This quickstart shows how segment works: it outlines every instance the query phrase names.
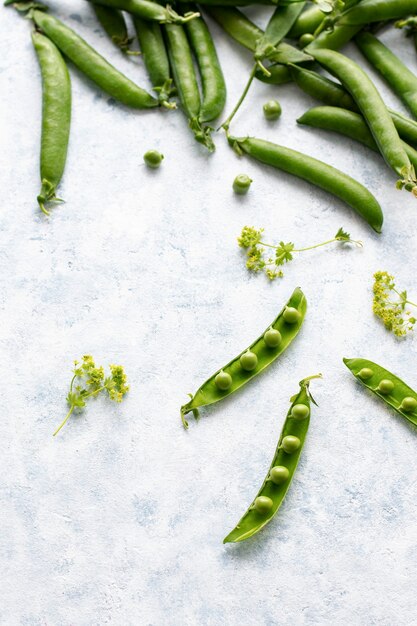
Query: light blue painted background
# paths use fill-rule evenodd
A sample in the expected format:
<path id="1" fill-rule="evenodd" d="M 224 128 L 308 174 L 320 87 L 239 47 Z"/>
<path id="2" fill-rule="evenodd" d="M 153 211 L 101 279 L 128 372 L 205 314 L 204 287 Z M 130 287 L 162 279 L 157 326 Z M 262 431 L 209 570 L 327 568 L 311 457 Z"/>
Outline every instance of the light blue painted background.
<path id="1" fill-rule="evenodd" d="M 395 178 L 376 155 L 346 139 L 296 127 L 295 119 L 314 102 L 291 86 L 275 88 L 257 83 L 235 123 L 236 134 L 253 133 L 315 155 L 359 178 L 379 197 L 386 215 L 384 234 L 378 238 L 342 203 L 304 183 L 236 157 L 219 134 L 216 155 L 208 156 L 193 140 L 180 113 L 134 113 L 110 101 L 73 69 L 73 123 L 67 169 L 60 192 L 67 201 L 47 221 L 36 209 L 41 100 L 39 72 L 30 39 L 30 23 L 2 7 L 0 23 L 0 99 L 2 200 L 0 270 L 2 393 L 0 511 L 0 623 L 9 626 L 171 625 L 398 626 L 416 624 L 414 582 L 417 572 L 416 435 L 412 428 L 359 388 L 341 362 L 342 356 L 369 355 L 417 386 L 415 339 L 398 342 L 371 316 L 372 272 L 387 268 L 416 298 L 416 199 L 394 190 Z M 185 433 L 180 426 L 179 407 L 208 375 L 263 332 L 297 284 L 305 290 L 311 307 L 299 338 L 281 360 L 234 398 L 202 413 L 202 420 Z M 257 538 L 239 546 L 222 546 L 222 540 L 250 503 L 268 467 L 288 404 L 301 378 L 319 371 L 326 377 L 311 389 L 321 406 L 313 412 L 309 438 L 291 490 L 277 518 Z M 304 246 L 330 237 L 342 225 L 364 243 L 364 250 L 327 249 L 306 254 L 286 268 L 284 279 L 273 284 L 247 273 L 235 240 L 244 224 L 264 226 L 269 240 L 290 240 Z M 89 351 L 102 363 L 123 362 L 131 384 L 131 394 L 121 407 L 98 399 L 53 441 L 51 433 L 63 416 L 72 360 Z M 129 76 L 150 87 L 140 61 L 120 56 L 97 27 L 87 2 L 53 2 L 54 9 Z M 238 97 L 250 66 L 250 56 L 213 27 L 229 89 L 228 110 Z M 413 45 L 394 30 L 383 36 L 415 70 L 417 62 Z M 283 103 L 283 118 L 273 126 L 264 121 L 260 105 L 274 95 Z M 231 191 L 231 180 L 241 171 L 255 179 L 248 197 L 238 199 Z M 162 169 L 153 173 L 144 167 L 141 155 L 151 147 L 166 154 Z M 401 106 L 383 89 L 390 105 Z"/>

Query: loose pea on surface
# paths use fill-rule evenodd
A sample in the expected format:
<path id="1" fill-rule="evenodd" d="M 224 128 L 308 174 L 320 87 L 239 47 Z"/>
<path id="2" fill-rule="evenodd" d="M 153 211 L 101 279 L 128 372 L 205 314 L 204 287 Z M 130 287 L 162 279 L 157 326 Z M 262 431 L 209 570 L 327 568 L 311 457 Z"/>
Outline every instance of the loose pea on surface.
<path id="1" fill-rule="evenodd" d="M 291 412 L 291 416 L 295 419 L 300 420 L 304 419 L 308 417 L 310 412 L 308 406 L 304 404 L 296 404 L 292 407 Z"/>
<path id="2" fill-rule="evenodd" d="M 289 477 L 289 469 L 284 466 L 273 466 L 270 471 L 269 477 L 272 482 L 277 485 L 281 484 L 287 481 Z"/>
<path id="3" fill-rule="evenodd" d="M 270 100 L 263 105 L 263 110 L 265 118 L 269 121 L 272 121 L 277 119 L 281 116 L 282 110 L 280 103 L 276 100 Z"/>
<path id="4" fill-rule="evenodd" d="M 218 388 L 223 391 L 225 391 L 229 389 L 232 383 L 232 379 L 231 375 L 227 372 L 221 371 L 216 375 L 215 379 L 215 383 Z"/>
<path id="5" fill-rule="evenodd" d="M 285 452 L 290 453 L 294 452 L 300 447 L 301 443 L 299 438 L 295 436 L 289 435 L 284 437 L 281 443 L 281 447 Z"/>
<path id="6" fill-rule="evenodd" d="M 164 156 L 156 150 L 150 150 L 145 153 L 143 158 L 145 163 L 148 167 L 156 169 L 157 168 L 161 165 L 162 161 L 164 158 Z"/>
<path id="7" fill-rule="evenodd" d="M 281 343 L 282 339 L 281 333 L 278 330 L 271 328 L 265 332 L 263 339 L 264 338 L 265 343 L 268 347 L 272 348 L 276 347 Z"/>
<path id="8" fill-rule="evenodd" d="M 263 514 L 267 514 L 271 509 L 273 505 L 272 499 L 266 496 L 260 496 L 255 499 L 253 507 L 257 512 Z"/>
<path id="9" fill-rule="evenodd" d="M 241 355 L 240 360 L 241 367 L 246 371 L 251 371 L 255 369 L 257 365 L 258 361 L 256 354 L 255 354 L 249 350 L 246 351 L 246 352 Z"/>
<path id="10" fill-rule="evenodd" d="M 377 389 L 381 394 L 386 395 L 390 394 L 393 390 L 394 388 L 394 384 L 391 380 L 387 379 L 384 379 L 379 382 L 378 389 Z"/>
<path id="11" fill-rule="evenodd" d="M 373 375 L 373 370 L 365 367 L 360 370 L 358 374 L 359 378 L 363 379 L 361 380 L 366 380 L 370 379 Z"/>
<path id="12" fill-rule="evenodd" d="M 300 320 L 301 316 L 300 312 L 296 309 L 292 307 L 286 307 L 283 313 L 283 317 L 286 323 L 292 324 L 296 323 Z"/>
<path id="13" fill-rule="evenodd" d="M 253 180 L 246 174 L 241 174 L 236 176 L 233 182 L 233 189 L 236 194 L 242 195 L 247 193 Z"/>
<path id="14" fill-rule="evenodd" d="M 405 411 L 406 412 L 410 412 L 414 411 L 417 407 L 417 401 L 415 398 L 411 397 L 405 397 L 402 401 L 400 406 L 401 410 Z"/>

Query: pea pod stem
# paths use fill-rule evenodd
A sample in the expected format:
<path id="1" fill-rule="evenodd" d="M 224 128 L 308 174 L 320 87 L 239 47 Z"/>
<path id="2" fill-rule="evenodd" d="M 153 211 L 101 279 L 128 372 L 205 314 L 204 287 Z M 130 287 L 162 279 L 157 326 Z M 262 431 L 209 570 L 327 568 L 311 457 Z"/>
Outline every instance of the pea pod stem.
<path id="1" fill-rule="evenodd" d="M 240 97 L 232 111 L 225 121 L 221 124 L 220 128 L 222 128 L 226 131 L 228 131 L 232 120 L 239 109 L 245 98 L 250 89 L 252 83 L 255 77 L 256 71 L 258 67 L 258 60 L 254 65 L 250 73 L 249 78 L 243 91 Z"/>

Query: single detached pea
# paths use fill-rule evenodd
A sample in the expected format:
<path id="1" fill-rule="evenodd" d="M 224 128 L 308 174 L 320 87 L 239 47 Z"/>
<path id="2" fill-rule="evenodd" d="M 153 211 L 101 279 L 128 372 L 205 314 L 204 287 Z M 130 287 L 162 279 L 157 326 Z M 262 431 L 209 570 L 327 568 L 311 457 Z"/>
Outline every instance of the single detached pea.
<path id="1" fill-rule="evenodd" d="M 315 38 L 313 34 L 309 33 L 304 33 L 299 39 L 299 44 L 301 48 L 304 48 L 305 47 L 313 41 L 314 41 Z"/>
<path id="2" fill-rule="evenodd" d="M 414 411 L 417 407 L 417 401 L 415 398 L 411 397 L 405 397 L 402 401 L 402 402 L 399 408 L 406 412 L 410 412 Z"/>
<path id="3" fill-rule="evenodd" d="M 144 155 L 144 161 L 147 166 L 154 169 L 158 168 L 161 164 L 164 157 L 162 154 L 155 150 L 148 150 Z"/>
<path id="4" fill-rule="evenodd" d="M 266 345 L 271 348 L 275 348 L 276 347 L 281 343 L 282 339 L 281 333 L 277 330 L 272 328 L 269 328 L 265 333 L 263 337 Z"/>
<path id="5" fill-rule="evenodd" d="M 380 381 L 380 382 L 377 389 L 382 395 L 386 395 L 390 394 L 393 390 L 394 388 L 394 384 L 391 380 L 387 379 L 384 379 Z"/>
<path id="6" fill-rule="evenodd" d="M 267 514 L 272 508 L 273 504 L 272 499 L 266 496 L 259 496 L 255 499 L 253 507 L 258 513 L 264 514 Z"/>
<path id="7" fill-rule="evenodd" d="M 233 182 L 233 189 L 236 194 L 242 195 L 247 193 L 249 189 L 252 182 L 251 178 L 245 174 L 241 174 L 236 176 Z"/>
<path id="8" fill-rule="evenodd" d="M 373 370 L 369 368 L 362 368 L 358 373 L 359 378 L 363 379 L 361 380 L 366 380 L 370 379 L 373 375 Z"/>
<path id="9" fill-rule="evenodd" d="M 295 436 L 289 435 L 283 438 L 281 443 L 281 447 L 285 452 L 289 453 L 289 454 L 294 452 L 300 447 L 301 443 L 299 438 Z"/>
<path id="10" fill-rule="evenodd" d="M 304 404 L 296 404 L 292 407 L 291 411 L 291 415 L 294 419 L 299 420 L 300 420 L 304 419 L 308 417 L 310 412 L 308 406 Z"/>
<path id="11" fill-rule="evenodd" d="M 225 372 L 222 370 L 216 375 L 215 379 L 215 383 L 218 388 L 219 389 L 223 391 L 227 390 L 231 387 L 232 383 L 232 379 L 231 375 L 227 372 Z"/>
<path id="12" fill-rule="evenodd" d="M 270 100 L 263 105 L 263 110 L 265 118 L 269 121 L 272 121 L 277 119 L 281 116 L 282 110 L 280 103 L 276 100 Z"/>
<path id="13" fill-rule="evenodd" d="M 287 481 L 289 477 L 289 470 L 284 466 L 275 466 L 271 468 L 269 476 L 270 479 L 274 484 L 279 485 Z"/>
<path id="14" fill-rule="evenodd" d="M 257 365 L 258 361 L 258 359 L 255 353 L 254 353 L 249 350 L 246 351 L 246 352 L 241 355 L 240 360 L 241 367 L 246 371 L 251 371 L 255 369 Z"/>
<path id="15" fill-rule="evenodd" d="M 294 324 L 300 321 L 301 317 L 300 313 L 296 308 L 292 307 L 286 307 L 283 313 L 283 317 L 284 321 L 290 324 Z"/>

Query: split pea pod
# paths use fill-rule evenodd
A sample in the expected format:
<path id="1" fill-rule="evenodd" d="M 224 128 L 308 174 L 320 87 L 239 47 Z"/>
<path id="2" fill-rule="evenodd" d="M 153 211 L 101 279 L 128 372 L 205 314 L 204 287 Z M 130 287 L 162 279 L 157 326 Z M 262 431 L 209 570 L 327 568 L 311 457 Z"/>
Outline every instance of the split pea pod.
<path id="1" fill-rule="evenodd" d="M 151 96 L 148 92 L 138 86 L 121 73 L 109 63 L 97 52 L 92 48 L 76 33 L 56 18 L 40 10 L 35 10 L 30 14 L 35 23 L 78 68 L 104 91 L 117 100 L 128 106 L 139 109 L 152 108 L 158 106 L 158 101 Z"/>
<path id="2" fill-rule="evenodd" d="M 134 16 L 133 20 L 139 43 L 143 59 L 154 90 L 157 94 L 160 104 L 167 108 L 176 108 L 175 103 L 170 103 L 169 101 L 173 88 L 168 56 L 163 37 L 161 27 L 158 22 L 143 20 Z"/>
<path id="3" fill-rule="evenodd" d="M 366 359 L 358 358 L 349 359 L 343 358 L 345 364 L 355 377 L 362 384 L 371 391 L 403 417 L 415 425 L 417 425 L 417 393 L 398 377 L 379 365 Z"/>
<path id="4" fill-rule="evenodd" d="M 363 144 L 369 148 L 379 153 L 380 152 L 370 131 L 363 118 L 360 114 L 339 107 L 323 106 L 312 108 L 305 113 L 296 121 L 300 124 L 331 131 L 341 134 L 357 141 Z M 407 154 L 414 168 L 417 168 L 417 151 L 412 147 L 404 142 L 402 142 L 403 147 Z"/>
<path id="5" fill-rule="evenodd" d="M 45 207 L 46 202 L 60 201 L 56 196 L 56 190 L 64 171 L 66 160 L 70 129 L 71 113 L 71 85 L 68 70 L 60 52 L 52 41 L 38 32 L 32 32 L 32 39 L 41 69 L 43 90 L 41 152 L 40 165 L 41 189 L 37 198 L 40 208 L 46 215 L 50 214 Z"/>
<path id="6" fill-rule="evenodd" d="M 99 23 L 115 45 L 123 52 L 127 52 L 132 41 L 128 34 L 126 23 L 122 12 L 117 9 L 93 3 L 92 7 Z"/>
<path id="7" fill-rule="evenodd" d="M 182 16 L 172 9 L 169 5 L 165 7 L 158 3 L 150 0 L 94 0 L 95 3 L 105 6 L 125 11 L 140 18 L 147 20 L 156 21 L 162 23 L 183 23 L 199 15 L 200 14 L 189 14 Z"/>
<path id="8" fill-rule="evenodd" d="M 358 35 L 355 40 L 359 48 L 365 57 L 380 74 L 396 94 L 405 104 L 409 109 L 415 118 L 417 115 L 417 76 L 407 68 L 399 58 L 372 34 L 368 32 L 363 32 Z"/>
<path id="9" fill-rule="evenodd" d="M 288 347 L 297 335 L 304 320 L 307 308 L 306 298 L 300 288 L 296 288 L 287 303 L 266 331 L 245 350 L 221 369 L 216 372 L 207 380 L 203 383 L 194 395 L 190 394 L 191 400 L 181 408 L 181 417 L 184 427 L 189 427 L 184 415 L 192 411 L 197 419 L 199 407 L 211 405 L 229 396 L 251 380 L 278 358 Z"/>
<path id="10" fill-rule="evenodd" d="M 291 405 L 285 420 L 274 456 L 267 475 L 252 504 L 232 531 L 228 534 L 222 543 L 241 542 L 257 534 L 265 525 L 269 523 L 278 511 L 290 486 L 299 461 L 309 428 L 312 398 L 309 389 L 310 381 L 315 378 L 321 378 L 321 373 L 304 379 L 299 383 L 300 391 L 291 398 Z"/>
<path id="11" fill-rule="evenodd" d="M 371 192 L 357 181 L 339 170 L 323 162 L 294 150 L 263 140 L 251 137 L 241 138 L 236 138 L 229 136 L 229 142 L 238 154 L 246 154 L 260 162 L 291 174 L 309 182 L 341 199 L 357 212 L 377 233 L 381 232 L 383 217 L 381 207 Z"/>
<path id="12" fill-rule="evenodd" d="M 339 79 L 352 96 L 365 119 L 369 127 L 383 157 L 396 173 L 403 178 L 408 176 L 412 177 L 412 167 L 389 113 L 377 89 L 368 76 L 356 62 L 333 50 L 315 50 L 312 54 L 317 61 L 328 71 Z"/>

